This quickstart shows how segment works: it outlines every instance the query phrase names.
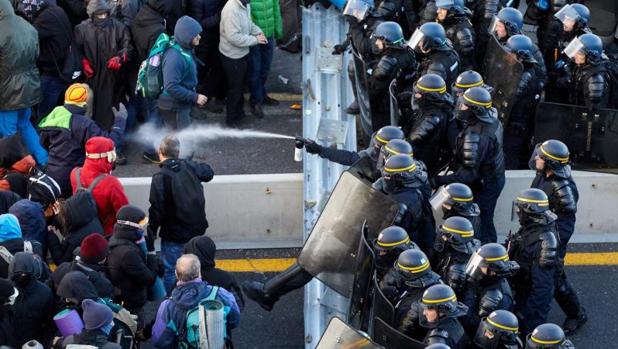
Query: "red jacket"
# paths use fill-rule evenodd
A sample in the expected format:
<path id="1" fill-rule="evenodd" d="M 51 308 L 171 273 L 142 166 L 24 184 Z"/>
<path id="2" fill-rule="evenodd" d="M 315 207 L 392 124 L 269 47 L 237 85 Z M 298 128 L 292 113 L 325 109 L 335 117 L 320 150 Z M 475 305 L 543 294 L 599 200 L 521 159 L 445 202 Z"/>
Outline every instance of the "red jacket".
<path id="1" fill-rule="evenodd" d="M 121 207 L 128 204 L 128 199 L 120 182 L 117 178 L 111 175 L 112 165 L 105 158 L 99 159 L 91 159 L 87 158 L 80 172 L 80 180 L 83 187 L 87 188 L 98 175 L 106 173 L 107 177 L 100 181 L 94 189 L 92 194 L 97 205 L 98 215 L 104 229 L 104 236 L 108 237 L 112 234 L 117 212 Z M 76 191 L 77 187 L 75 179 L 75 169 L 72 169 L 70 177 L 73 195 Z"/>

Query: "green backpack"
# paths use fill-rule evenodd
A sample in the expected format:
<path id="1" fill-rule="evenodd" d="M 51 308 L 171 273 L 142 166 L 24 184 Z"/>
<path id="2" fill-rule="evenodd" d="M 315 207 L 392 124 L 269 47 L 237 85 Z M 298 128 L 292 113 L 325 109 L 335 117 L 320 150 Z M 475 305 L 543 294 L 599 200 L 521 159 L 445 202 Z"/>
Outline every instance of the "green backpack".
<path id="1" fill-rule="evenodd" d="M 148 58 L 141 63 L 138 74 L 136 90 L 141 93 L 144 97 L 156 99 L 162 93 L 164 88 L 163 79 L 163 69 L 162 65 L 163 57 L 168 48 L 175 48 L 185 59 L 187 64 L 192 64 L 192 59 L 191 55 L 185 52 L 170 36 L 165 33 L 161 33 L 157 38 L 153 46 L 149 51 Z"/>

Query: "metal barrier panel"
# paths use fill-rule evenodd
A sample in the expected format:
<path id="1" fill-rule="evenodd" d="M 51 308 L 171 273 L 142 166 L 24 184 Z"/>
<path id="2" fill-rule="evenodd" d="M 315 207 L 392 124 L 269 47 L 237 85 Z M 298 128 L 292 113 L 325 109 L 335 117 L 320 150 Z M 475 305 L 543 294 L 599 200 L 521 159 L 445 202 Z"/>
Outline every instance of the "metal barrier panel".
<path id="1" fill-rule="evenodd" d="M 303 30 L 302 84 L 303 92 L 303 137 L 316 139 L 322 120 L 339 121 L 341 125 L 347 126 L 345 142 L 336 146 L 343 149 L 355 150 L 356 146 L 355 118 L 347 115 L 342 111 L 352 100 L 353 96 L 347 75 L 348 55 L 336 56 L 331 54 L 333 46 L 343 41 L 347 32 L 347 25 L 335 8 L 324 9 L 321 4 L 316 3 L 309 8 L 303 8 L 302 26 Z M 304 152 L 304 239 L 307 237 L 330 193 L 345 167 Z M 315 348 L 331 317 L 336 316 L 346 320 L 349 301 L 315 279 L 305 287 L 305 348 Z"/>

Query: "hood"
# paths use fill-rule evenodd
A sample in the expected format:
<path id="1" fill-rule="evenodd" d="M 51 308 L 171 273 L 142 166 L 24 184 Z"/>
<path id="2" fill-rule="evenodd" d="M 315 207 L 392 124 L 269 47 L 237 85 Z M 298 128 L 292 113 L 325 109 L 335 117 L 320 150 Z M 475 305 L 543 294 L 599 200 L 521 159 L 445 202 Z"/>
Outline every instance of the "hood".
<path id="1" fill-rule="evenodd" d="M 87 7 L 87 13 L 90 19 L 91 18 L 93 17 L 95 13 L 100 12 L 106 12 L 110 13 L 111 12 L 111 8 L 107 0 L 90 0 Z"/>
<path id="2" fill-rule="evenodd" d="M 12 214 L 2 214 L 0 217 L 0 242 L 3 242 L 9 240 L 20 238 L 22 237 L 21 229 L 17 217 Z"/>
<path id="3" fill-rule="evenodd" d="M 124 244 L 123 240 L 128 240 L 132 242 L 139 240 L 143 237 L 143 232 L 135 228 L 126 225 L 122 225 L 115 223 L 113 230 L 113 235 L 110 241 L 110 247 L 122 244 Z"/>
<path id="4" fill-rule="evenodd" d="M 12 5 L 10 1 L 8 0 L 0 0 L 0 20 L 2 20 L 8 17 L 16 16 Z"/>
<path id="5" fill-rule="evenodd" d="M 182 16 L 177 22 L 174 31 L 174 38 L 177 43 L 182 47 L 189 50 L 192 49 L 192 41 L 196 36 L 202 32 L 202 28 L 200 24 L 194 19 L 188 16 Z"/>
<path id="6" fill-rule="evenodd" d="M 115 149 L 114 143 L 111 139 L 104 137 L 92 137 L 86 142 L 85 149 L 86 153 L 95 154 L 99 154 L 109 152 Z M 84 164 L 84 170 L 93 174 L 106 174 L 110 174 L 115 164 L 109 162 L 106 157 L 95 159 L 86 157 Z M 92 177 L 96 177 L 96 175 Z"/>
<path id="7" fill-rule="evenodd" d="M 8 190 L 0 190 L 0 214 L 3 214 L 8 213 L 11 206 L 21 199 L 21 197 L 16 193 L 12 191 Z"/>
<path id="8" fill-rule="evenodd" d="M 26 240 L 38 240 L 43 236 L 46 231 L 47 225 L 42 206 L 38 203 L 34 202 L 30 200 L 22 199 L 9 208 L 9 212 L 17 217 L 21 228 L 23 238 Z"/>
<path id="9" fill-rule="evenodd" d="M 16 12 L 26 18 L 30 22 L 32 22 L 39 12 L 49 4 L 44 0 L 19 0 L 17 4 Z"/>
<path id="10" fill-rule="evenodd" d="M 210 290 L 206 283 L 200 280 L 198 281 L 193 281 L 177 286 L 172 292 L 171 297 L 177 305 L 182 309 L 190 309 L 196 306 L 200 300 L 204 299 L 208 294 Z"/>
<path id="11" fill-rule="evenodd" d="M 28 152 L 22 141 L 22 139 L 18 134 L 0 139 L 0 167 L 7 168 L 11 168 L 12 165 L 19 161 L 23 158 L 28 155 Z M 1 4 L 4 0 L 0 0 Z M 0 9 L 1 12 L 1 6 Z"/>
<path id="12" fill-rule="evenodd" d="M 206 236 L 200 236 L 192 239 L 185 245 L 184 250 L 184 254 L 193 254 L 197 256 L 200 261 L 202 269 L 211 269 L 215 267 L 215 263 L 216 245 L 212 239 Z"/>
<path id="13" fill-rule="evenodd" d="M 34 276 L 40 275 L 40 268 L 38 268 L 38 264 L 35 259 L 33 254 L 28 252 L 19 252 L 14 255 L 14 258 L 10 268 L 11 270 L 11 275 L 18 273 L 24 273 L 29 275 Z"/>
<path id="14" fill-rule="evenodd" d="M 164 17 L 167 17 L 168 15 L 172 10 L 172 0 L 148 0 L 147 4 L 158 13 Z"/>
<path id="15" fill-rule="evenodd" d="M 57 293 L 58 296 L 64 299 L 72 298 L 77 300 L 81 303 L 84 299 L 97 299 L 98 295 L 95 288 L 84 273 L 77 271 L 72 271 L 66 274 L 58 286 Z"/>

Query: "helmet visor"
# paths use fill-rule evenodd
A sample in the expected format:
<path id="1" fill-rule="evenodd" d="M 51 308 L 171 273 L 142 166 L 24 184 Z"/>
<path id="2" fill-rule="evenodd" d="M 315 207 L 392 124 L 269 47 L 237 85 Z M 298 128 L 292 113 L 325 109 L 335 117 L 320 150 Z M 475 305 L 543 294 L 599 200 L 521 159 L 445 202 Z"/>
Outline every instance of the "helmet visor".
<path id="1" fill-rule="evenodd" d="M 573 25 L 578 21 L 582 18 L 581 17 L 577 11 L 569 4 L 568 4 L 563 7 L 555 14 L 554 13 L 554 17 L 561 21 L 563 25 L 567 25 L 569 24 Z"/>
<path id="2" fill-rule="evenodd" d="M 419 29 L 416 29 L 412 36 L 411 37 L 408 41 L 408 46 L 413 50 L 417 48 L 424 37 L 425 36 L 423 32 Z"/>
<path id="3" fill-rule="evenodd" d="M 495 332 L 493 328 L 488 324 L 486 318 L 483 318 L 478 328 L 474 338 L 474 342 L 477 346 L 481 348 L 494 349 L 498 348 L 498 344 L 500 343 L 500 338 Z"/>
<path id="4" fill-rule="evenodd" d="M 343 11 L 343 15 L 351 16 L 356 18 L 359 22 L 365 19 L 370 10 L 373 6 L 373 1 L 359 0 L 349 0 L 346 4 Z"/>
<path id="5" fill-rule="evenodd" d="M 433 210 L 437 211 L 441 210 L 442 207 L 444 203 L 446 203 L 450 196 L 445 186 L 442 186 L 436 191 L 430 199 L 430 203 Z"/>
<path id="6" fill-rule="evenodd" d="M 585 53 L 585 47 L 581 41 L 576 37 L 570 42 L 564 50 L 563 53 L 568 57 L 571 59 L 575 59 L 575 56 L 578 52 Z"/>
<path id="7" fill-rule="evenodd" d="M 486 264 L 483 257 L 478 254 L 478 252 L 474 252 L 468 261 L 465 268 L 465 272 L 468 277 L 476 279 L 483 275 L 481 267 L 486 266 Z"/>
<path id="8" fill-rule="evenodd" d="M 437 9 L 449 9 L 454 6 L 454 0 L 437 0 L 435 4 Z"/>

